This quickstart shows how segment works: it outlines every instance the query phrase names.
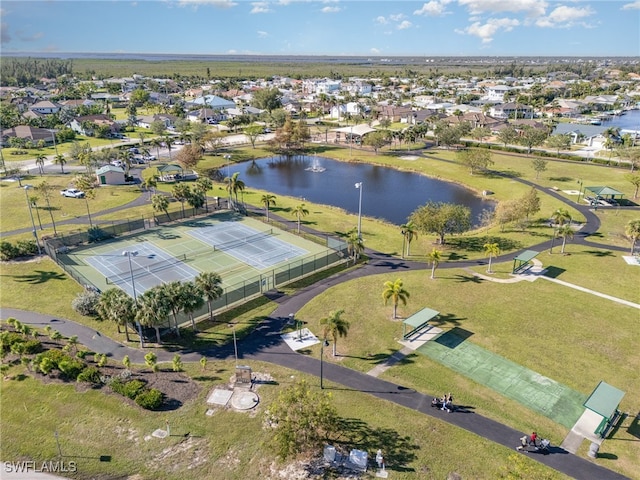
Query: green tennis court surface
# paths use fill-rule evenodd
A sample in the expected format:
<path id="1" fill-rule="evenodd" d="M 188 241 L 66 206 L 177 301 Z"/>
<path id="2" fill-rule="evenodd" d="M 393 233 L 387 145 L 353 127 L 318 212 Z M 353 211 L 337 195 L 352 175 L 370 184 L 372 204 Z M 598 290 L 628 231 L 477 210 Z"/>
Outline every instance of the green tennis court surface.
<path id="1" fill-rule="evenodd" d="M 472 334 L 460 328 L 454 328 L 420 347 L 417 351 L 469 378 L 492 389 L 501 394 L 518 402 L 568 428 L 572 427 L 584 411 L 583 403 L 587 400 L 587 396 L 540 374 L 515 363 L 474 344 L 467 340 Z"/>

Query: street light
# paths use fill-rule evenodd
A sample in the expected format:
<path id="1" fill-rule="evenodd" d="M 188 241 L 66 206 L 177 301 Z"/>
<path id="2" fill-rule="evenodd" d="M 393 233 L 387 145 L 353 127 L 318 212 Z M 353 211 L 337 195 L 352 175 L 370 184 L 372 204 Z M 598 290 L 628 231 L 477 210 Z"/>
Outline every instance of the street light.
<path id="1" fill-rule="evenodd" d="M 358 227 L 357 231 L 358 233 L 358 237 L 361 241 L 362 237 L 361 232 L 361 214 L 362 200 L 363 182 L 357 182 L 359 183 L 355 183 L 355 188 L 360 190 L 359 191 L 359 197 L 358 218 Z"/>
<path id="2" fill-rule="evenodd" d="M 229 185 L 228 188 L 229 197 L 228 202 L 228 208 L 230 208 L 231 202 L 231 190 L 230 186 L 231 182 L 230 171 L 230 163 L 231 155 L 227 154 L 223 156 L 226 160 L 227 166 L 227 177 Z"/>
<path id="3" fill-rule="evenodd" d="M 582 194 L 583 183 L 581 179 L 578 182 L 578 183 L 580 186 L 579 194 L 577 202 L 578 204 L 580 203 L 580 199 Z"/>
<path id="4" fill-rule="evenodd" d="M 31 203 L 29 199 L 28 192 L 29 189 L 33 188 L 32 185 L 25 185 L 22 187 L 24 190 L 27 203 L 29 211 L 31 221 L 33 229 L 32 231 L 35 238 L 36 243 L 39 255 L 43 254 L 42 253 L 37 234 L 37 232 L 32 211 Z"/>
<path id="5" fill-rule="evenodd" d="M 126 256 L 128 258 L 128 262 L 133 293 L 134 302 L 137 302 L 137 296 L 134 277 L 132 264 L 131 257 L 134 256 L 134 257 L 138 255 L 138 251 L 126 251 L 126 250 L 122 252 L 122 256 Z M 141 326 L 140 322 L 136 320 L 136 324 L 138 331 L 140 339 L 140 344 L 141 348 L 144 348 L 144 343 Z"/>
<path id="6" fill-rule="evenodd" d="M 238 366 L 238 358 L 237 341 L 236 337 L 235 324 L 228 324 L 228 326 L 232 328 L 233 332 L 234 350 L 236 366 L 236 369 Z"/>
<path id="7" fill-rule="evenodd" d="M 321 389 L 324 389 L 323 380 L 323 365 L 324 347 L 328 347 L 329 343 L 327 339 L 325 338 L 321 343 L 320 365 L 320 385 Z"/>

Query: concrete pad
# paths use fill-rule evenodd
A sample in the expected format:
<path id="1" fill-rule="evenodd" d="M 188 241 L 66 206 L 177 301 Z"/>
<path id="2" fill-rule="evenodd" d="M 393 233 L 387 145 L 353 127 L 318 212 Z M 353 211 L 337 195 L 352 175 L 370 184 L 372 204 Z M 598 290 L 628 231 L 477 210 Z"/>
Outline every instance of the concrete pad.
<path id="1" fill-rule="evenodd" d="M 408 155 L 404 156 L 401 156 L 400 158 L 401 160 L 412 161 L 418 160 L 420 157 L 413 155 Z"/>
<path id="2" fill-rule="evenodd" d="M 570 431 L 563 441 L 560 447 L 569 452 L 573 454 L 576 454 L 585 438 L 573 431 Z"/>
<path id="3" fill-rule="evenodd" d="M 577 190 L 563 190 L 563 194 L 564 193 L 568 195 L 576 195 L 576 196 L 581 194 L 581 191 Z"/>
<path id="4" fill-rule="evenodd" d="M 290 348 L 295 351 L 302 349 L 307 348 L 316 344 L 320 343 L 317 337 L 306 328 L 304 328 L 299 331 L 297 330 L 281 335 L 281 337 Z"/>
<path id="5" fill-rule="evenodd" d="M 214 389 L 207 399 L 207 404 L 214 404 L 224 406 L 226 406 L 233 394 L 233 391 L 228 390 L 224 389 Z"/>
<path id="6" fill-rule="evenodd" d="M 636 256 L 624 256 L 622 257 L 628 265 L 631 265 L 640 266 L 640 257 Z"/>
<path id="7" fill-rule="evenodd" d="M 165 438 L 168 436 L 168 432 L 165 430 L 161 429 L 157 429 L 152 433 L 152 437 L 157 438 L 161 438 L 159 439 Z"/>
<path id="8" fill-rule="evenodd" d="M 584 413 L 583 413 L 571 430 L 577 434 L 581 435 L 583 438 L 588 440 L 593 443 L 601 444 L 603 440 L 600 436 L 594 433 L 602 421 L 604 417 L 589 409 L 585 409 Z"/>
<path id="9" fill-rule="evenodd" d="M 257 394 L 253 392 L 245 391 L 238 391 L 234 393 L 231 399 L 231 404 L 234 409 L 241 410 L 248 410 L 255 407 L 259 402 L 259 398 Z"/>
<path id="10" fill-rule="evenodd" d="M 416 350 L 427 342 L 433 340 L 439 336 L 444 330 L 434 326 L 429 326 L 429 328 L 422 330 L 408 339 L 399 341 L 399 343 L 408 348 L 412 350 Z"/>

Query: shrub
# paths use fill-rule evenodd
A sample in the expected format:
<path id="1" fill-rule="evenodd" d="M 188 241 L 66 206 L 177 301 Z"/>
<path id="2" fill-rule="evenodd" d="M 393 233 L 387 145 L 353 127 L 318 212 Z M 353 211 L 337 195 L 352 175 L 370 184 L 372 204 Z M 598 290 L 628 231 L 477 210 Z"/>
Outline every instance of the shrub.
<path id="1" fill-rule="evenodd" d="M 0 241 L 0 260 L 7 261 L 15 258 L 19 256 L 18 250 L 14 245 L 9 242 L 5 241 Z"/>
<path id="2" fill-rule="evenodd" d="M 38 251 L 38 247 L 34 240 L 19 240 L 16 245 L 16 249 L 18 253 L 18 256 L 33 256 L 37 255 Z"/>
<path id="3" fill-rule="evenodd" d="M 141 380 L 136 380 L 124 381 L 120 378 L 116 378 L 111 381 L 110 386 L 113 391 L 121 395 L 134 400 L 145 388 L 145 382 Z"/>
<path id="4" fill-rule="evenodd" d="M 88 352 L 87 350 L 78 350 L 76 353 L 76 357 L 80 359 L 85 359 Z"/>
<path id="5" fill-rule="evenodd" d="M 12 346 L 17 343 L 24 343 L 24 338 L 19 333 L 6 331 L 0 334 L 0 350 L 3 352 L 7 352 L 11 351 Z"/>
<path id="6" fill-rule="evenodd" d="M 72 302 L 72 308 L 79 313 L 86 316 L 95 316 L 97 312 L 96 308 L 100 298 L 100 294 L 96 292 L 89 290 L 85 290 L 79 294 Z"/>
<path id="7" fill-rule="evenodd" d="M 156 389 L 151 389 L 142 392 L 135 398 L 135 402 L 140 406 L 148 410 L 156 410 L 160 408 L 163 402 L 163 393 Z"/>
<path id="8" fill-rule="evenodd" d="M 79 360 L 69 357 L 62 360 L 58 363 L 58 368 L 64 377 L 71 380 L 76 380 L 85 367 L 85 364 Z"/>
<path id="9" fill-rule="evenodd" d="M 24 342 L 24 353 L 27 354 L 37 354 L 41 352 L 42 352 L 43 348 L 42 349 L 42 344 L 40 341 L 33 339 L 34 340 L 29 340 Z"/>
<path id="10" fill-rule="evenodd" d="M 94 243 L 102 241 L 113 237 L 114 236 L 99 227 L 92 227 L 87 230 L 88 238 L 88 243 Z"/>
<path id="11" fill-rule="evenodd" d="M 87 367 L 78 375 L 77 380 L 79 382 L 85 382 L 95 384 L 101 384 L 101 379 L 99 370 L 96 367 L 90 366 Z"/>

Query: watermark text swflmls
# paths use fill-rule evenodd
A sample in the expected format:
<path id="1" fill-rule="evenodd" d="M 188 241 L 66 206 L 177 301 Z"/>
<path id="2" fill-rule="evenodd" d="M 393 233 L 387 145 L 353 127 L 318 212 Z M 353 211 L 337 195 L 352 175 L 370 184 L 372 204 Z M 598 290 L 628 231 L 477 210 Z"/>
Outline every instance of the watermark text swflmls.
<path id="1" fill-rule="evenodd" d="M 3 462 L 3 467 L 2 471 L 6 473 L 73 473 L 77 472 L 77 463 L 74 461 L 53 460 L 49 461 L 7 461 Z"/>

